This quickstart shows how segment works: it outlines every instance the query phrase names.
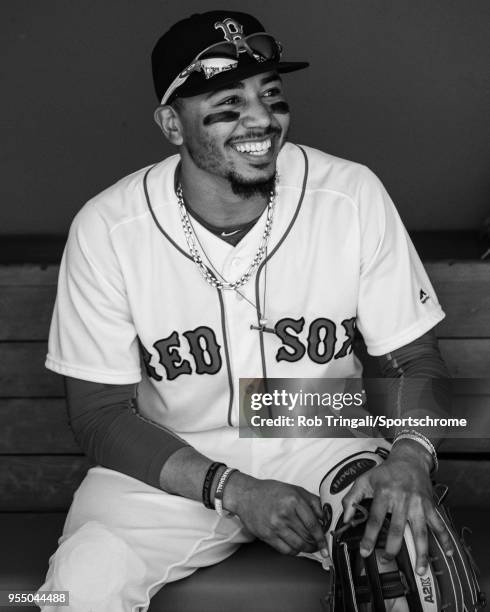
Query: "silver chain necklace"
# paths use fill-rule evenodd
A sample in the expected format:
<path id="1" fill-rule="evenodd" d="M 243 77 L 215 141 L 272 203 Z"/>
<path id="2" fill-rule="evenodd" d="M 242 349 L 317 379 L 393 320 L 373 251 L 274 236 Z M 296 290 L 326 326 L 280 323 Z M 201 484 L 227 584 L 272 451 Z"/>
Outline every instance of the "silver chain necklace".
<path id="1" fill-rule="evenodd" d="M 271 190 L 267 207 L 267 213 L 265 226 L 258 249 L 252 261 L 246 271 L 237 280 L 230 282 L 221 277 L 221 279 L 205 264 L 196 243 L 200 244 L 195 233 L 186 209 L 183 194 L 182 186 L 179 182 L 176 192 L 179 206 L 180 215 L 184 233 L 191 257 L 205 280 L 213 287 L 219 290 L 236 290 L 247 282 L 257 269 L 264 258 L 271 233 L 276 196 L 275 189 Z M 204 256 L 210 261 L 201 246 Z"/>
<path id="2" fill-rule="evenodd" d="M 252 307 L 256 311 L 259 321 L 259 326 L 250 325 L 250 329 L 255 329 L 265 331 L 274 331 L 267 327 L 268 321 L 264 316 L 260 308 L 260 303 L 259 307 L 235 286 L 234 291 Z M 189 221 L 193 230 L 196 239 L 199 246 L 209 265 L 216 274 L 223 280 L 225 280 L 222 274 L 218 271 L 209 258 L 204 249 L 202 244 L 195 231 L 191 218 L 189 216 Z M 267 261 L 265 266 L 264 281 L 263 298 L 264 310 L 266 303 L 267 270 Z M 267 244 L 265 256 L 267 259 Z"/>

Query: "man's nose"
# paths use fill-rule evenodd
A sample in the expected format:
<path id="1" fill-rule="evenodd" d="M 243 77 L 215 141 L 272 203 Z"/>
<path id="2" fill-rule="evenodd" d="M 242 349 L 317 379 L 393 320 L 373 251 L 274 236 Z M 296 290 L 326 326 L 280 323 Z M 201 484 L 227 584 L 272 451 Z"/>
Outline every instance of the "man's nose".
<path id="1" fill-rule="evenodd" d="M 266 128 L 271 125 L 272 115 L 270 108 L 265 102 L 256 96 L 248 101 L 247 105 L 242 114 L 242 123 L 245 128 Z"/>

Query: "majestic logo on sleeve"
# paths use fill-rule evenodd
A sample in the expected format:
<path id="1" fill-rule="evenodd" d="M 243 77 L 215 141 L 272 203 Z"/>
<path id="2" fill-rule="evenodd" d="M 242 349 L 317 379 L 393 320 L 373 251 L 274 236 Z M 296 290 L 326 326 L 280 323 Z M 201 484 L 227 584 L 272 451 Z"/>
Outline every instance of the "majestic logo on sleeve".
<path id="1" fill-rule="evenodd" d="M 229 42 L 234 42 L 242 39 L 243 35 L 243 26 L 233 19 L 231 18 L 227 18 L 222 21 L 216 22 L 214 25 L 215 29 L 222 29 L 225 39 Z"/>
<path id="2" fill-rule="evenodd" d="M 201 374 L 215 375 L 221 370 L 223 363 L 221 353 L 222 349 L 212 328 L 205 326 L 200 326 L 194 329 L 182 332 L 175 330 L 166 337 L 156 340 L 153 344 L 154 353 L 150 352 L 140 341 L 141 356 L 149 377 L 158 382 L 163 380 L 163 370 L 167 381 L 172 381 L 183 375 Z M 328 318 L 320 317 L 313 320 L 307 325 L 304 317 L 297 319 L 288 317 L 278 320 L 271 332 L 282 342 L 275 355 L 276 361 L 293 363 L 305 358 L 317 364 L 326 364 L 333 359 L 337 360 L 352 353 L 356 327 L 354 317 L 342 321 L 344 340 L 336 352 L 337 341 L 341 333 L 340 327 Z M 159 362 L 155 365 L 155 352 Z"/>

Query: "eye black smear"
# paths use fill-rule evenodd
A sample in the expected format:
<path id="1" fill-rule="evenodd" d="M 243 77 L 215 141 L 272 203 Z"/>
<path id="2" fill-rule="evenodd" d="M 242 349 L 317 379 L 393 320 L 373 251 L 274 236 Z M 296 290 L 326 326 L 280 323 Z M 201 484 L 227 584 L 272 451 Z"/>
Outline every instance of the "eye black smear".
<path id="1" fill-rule="evenodd" d="M 279 102 L 271 103 L 270 107 L 273 113 L 282 114 L 286 114 L 290 112 L 290 109 L 288 103 L 284 101 L 277 101 Z"/>
<path id="2" fill-rule="evenodd" d="M 221 112 L 213 113 L 205 116 L 202 123 L 206 126 L 219 122 L 230 122 L 239 120 L 240 113 L 233 111 L 223 111 Z"/>

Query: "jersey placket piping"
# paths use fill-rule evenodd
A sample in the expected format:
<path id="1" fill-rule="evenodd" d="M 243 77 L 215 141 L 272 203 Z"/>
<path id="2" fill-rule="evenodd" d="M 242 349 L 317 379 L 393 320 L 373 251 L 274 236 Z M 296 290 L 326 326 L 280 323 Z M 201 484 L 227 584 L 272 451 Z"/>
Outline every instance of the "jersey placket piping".
<path id="1" fill-rule="evenodd" d="M 305 150 L 301 146 L 297 145 L 301 152 L 304 158 L 304 170 L 302 187 L 301 192 L 296 209 L 290 222 L 286 230 L 277 244 L 261 263 L 257 271 L 255 279 L 255 291 L 256 303 L 259 303 L 260 295 L 260 276 L 267 263 L 275 254 L 282 245 L 292 228 L 297 218 L 304 199 L 308 177 L 309 163 Z M 264 337 L 264 332 L 259 329 L 259 338 L 261 358 L 262 368 L 262 375 L 263 379 L 267 379 L 267 367 L 265 354 Z M 259 312 L 257 312 L 257 324 L 260 328 Z"/>
<path id="2" fill-rule="evenodd" d="M 228 340 L 226 327 L 225 312 L 222 296 L 220 290 L 216 289 L 220 310 L 221 326 L 225 352 L 225 358 L 229 389 L 229 397 L 227 419 L 228 425 L 232 426 L 231 419 L 234 395 L 234 389 L 229 352 Z M 169 235 L 164 229 L 160 223 L 151 204 L 148 187 L 148 175 L 155 166 L 151 166 L 146 172 L 143 178 L 143 188 L 147 205 L 155 225 L 160 232 L 179 253 L 188 259 L 192 261 L 192 257 L 181 248 Z"/>

